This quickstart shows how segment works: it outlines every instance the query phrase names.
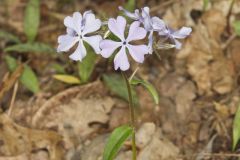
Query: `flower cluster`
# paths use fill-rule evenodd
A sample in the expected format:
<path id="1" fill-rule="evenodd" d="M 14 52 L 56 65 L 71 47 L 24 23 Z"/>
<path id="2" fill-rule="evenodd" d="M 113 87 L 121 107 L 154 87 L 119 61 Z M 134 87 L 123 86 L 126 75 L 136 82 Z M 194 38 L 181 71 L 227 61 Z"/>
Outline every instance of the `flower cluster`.
<path id="1" fill-rule="evenodd" d="M 72 17 L 69 16 L 64 19 L 64 25 L 67 27 L 65 35 L 59 36 L 58 41 L 59 45 L 57 49 L 58 52 L 64 52 L 69 51 L 77 42 L 78 44 L 76 49 L 70 56 L 71 59 L 77 61 L 82 61 L 85 56 L 86 56 L 87 52 L 85 47 L 85 43 L 88 43 L 94 50 L 97 54 L 101 54 L 104 58 L 108 58 L 114 54 L 114 66 L 115 70 L 119 69 L 123 71 L 128 70 L 130 66 L 127 54 L 128 52 L 134 60 L 139 63 L 143 63 L 145 54 L 152 54 L 153 50 L 153 44 L 154 40 L 153 33 L 157 32 L 159 36 L 163 37 L 170 40 L 177 49 L 180 49 L 182 44 L 176 39 L 181 39 L 185 38 L 191 34 L 192 29 L 187 27 L 183 27 L 179 30 L 175 31 L 168 27 L 163 20 L 157 17 L 150 17 L 150 8 L 145 7 L 140 10 L 136 9 L 134 13 L 128 11 L 121 7 L 118 8 L 123 11 L 126 16 L 134 21 L 129 25 L 128 35 L 125 34 L 126 28 L 128 26 L 125 18 L 119 15 L 116 19 L 110 18 L 107 23 L 109 31 L 117 37 L 118 37 L 119 41 L 115 41 L 110 39 L 103 39 L 101 35 L 95 35 L 102 25 L 105 25 L 98 19 L 96 19 L 95 15 L 90 11 L 86 11 L 82 16 L 80 12 L 75 12 Z M 134 44 L 134 42 L 140 40 L 145 39 L 148 34 L 148 44 Z"/>

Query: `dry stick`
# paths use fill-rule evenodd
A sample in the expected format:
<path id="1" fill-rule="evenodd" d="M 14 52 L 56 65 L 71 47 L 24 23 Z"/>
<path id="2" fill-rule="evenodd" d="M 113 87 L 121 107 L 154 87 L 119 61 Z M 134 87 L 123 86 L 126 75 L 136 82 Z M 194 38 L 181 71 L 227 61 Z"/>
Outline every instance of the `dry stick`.
<path id="1" fill-rule="evenodd" d="M 133 102 L 133 98 L 131 88 L 130 82 L 127 77 L 125 73 L 123 72 L 121 72 L 123 77 L 124 77 L 127 87 L 129 99 L 129 106 L 130 112 L 131 122 L 131 126 L 133 130 L 132 135 L 132 160 L 136 160 L 137 153 L 136 152 L 136 146 L 135 131 L 135 114 Z"/>
<path id="2" fill-rule="evenodd" d="M 240 157 L 240 154 L 228 153 L 200 153 L 205 157 Z M 184 158 L 188 157 L 197 156 L 197 154 L 193 154 L 189 155 L 184 155 L 178 157 L 180 158 Z"/>
<path id="3" fill-rule="evenodd" d="M 231 35 L 228 39 L 222 46 L 221 48 L 224 50 L 226 49 L 237 36 L 237 34 L 235 33 Z"/>
<path id="4" fill-rule="evenodd" d="M 140 69 L 139 64 L 132 74 L 129 79 L 129 82 L 131 82 L 131 81 L 136 74 L 139 69 Z"/>
<path id="5" fill-rule="evenodd" d="M 235 0 L 232 0 L 231 3 L 228 13 L 226 19 L 227 17 L 227 25 L 226 29 L 227 27 L 227 31 L 230 35 L 231 33 L 231 29 L 230 18 L 232 14 L 233 7 L 235 2 Z"/>
<path id="6" fill-rule="evenodd" d="M 14 103 L 15 101 L 16 95 L 18 88 L 18 81 L 17 81 L 14 86 L 13 93 L 10 104 L 9 109 L 7 114 L 9 115 L 10 118 L 12 112 Z"/>

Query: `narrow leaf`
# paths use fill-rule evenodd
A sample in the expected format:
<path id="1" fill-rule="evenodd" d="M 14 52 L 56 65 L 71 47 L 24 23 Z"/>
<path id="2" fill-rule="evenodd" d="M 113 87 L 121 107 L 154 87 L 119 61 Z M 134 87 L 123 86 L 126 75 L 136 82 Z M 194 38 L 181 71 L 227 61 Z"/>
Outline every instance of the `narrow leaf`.
<path id="1" fill-rule="evenodd" d="M 149 92 L 153 98 L 155 103 L 158 104 L 159 104 L 159 96 L 157 91 L 153 85 L 146 81 L 138 79 L 134 78 L 136 79 L 132 79 L 130 83 L 133 85 L 137 85 L 140 84 L 144 86 Z"/>
<path id="2" fill-rule="evenodd" d="M 86 45 L 87 54 L 85 58 L 84 57 L 83 61 L 78 63 L 79 76 L 80 76 L 82 82 L 84 82 L 84 83 L 88 81 L 93 71 L 95 64 L 95 63 L 97 56 L 96 54 L 90 46 L 86 44 L 85 47 Z"/>
<path id="3" fill-rule="evenodd" d="M 19 43 L 21 42 L 17 36 L 13 35 L 13 34 L 3 30 L 0 30 L 0 39 L 4 39 L 4 40 L 12 42 Z"/>
<path id="4" fill-rule="evenodd" d="M 4 57 L 9 70 L 12 72 L 17 68 L 17 63 L 16 59 L 12 57 L 7 55 L 7 56 Z"/>
<path id="5" fill-rule="evenodd" d="M 104 150 L 103 156 L 103 160 L 113 160 L 116 156 L 120 149 L 124 143 L 131 135 L 133 131 L 131 127 L 126 125 L 115 129 L 112 133 L 109 139 L 108 140 Z"/>
<path id="6" fill-rule="evenodd" d="M 234 151 L 239 141 L 240 137 L 240 104 L 239 106 L 235 116 L 233 123 L 233 143 L 232 148 Z"/>
<path id="7" fill-rule="evenodd" d="M 103 75 L 103 79 L 108 88 L 115 94 L 127 101 L 128 101 L 128 92 L 126 84 L 122 76 L 121 76 L 117 74 L 113 74 L 109 75 Z M 133 102 L 136 105 L 138 105 L 138 98 L 136 93 L 132 88 Z"/>
<path id="8" fill-rule="evenodd" d="M 48 45 L 47 44 L 35 42 L 36 43 L 30 43 L 18 44 L 10 46 L 4 49 L 5 52 L 9 52 L 13 51 L 21 53 L 29 52 L 42 53 L 55 53 L 55 49 Z"/>
<path id="9" fill-rule="evenodd" d="M 24 31 L 27 37 L 29 42 L 33 42 L 37 34 L 40 21 L 40 7 L 39 0 L 29 0 L 25 10 L 24 21 Z"/>
<path id="10" fill-rule="evenodd" d="M 76 77 L 69 75 L 55 75 L 52 77 L 62 82 L 69 84 L 80 84 L 80 80 Z"/>
<path id="11" fill-rule="evenodd" d="M 36 93 L 40 90 L 39 88 L 39 84 L 36 74 L 34 72 L 28 65 L 24 64 L 24 70 L 20 78 L 20 82 L 28 89 L 34 93 Z M 5 56 L 5 60 L 7 64 L 10 71 L 13 72 L 14 72 L 18 65 L 17 62 L 17 60 L 10 56 Z"/>
<path id="12" fill-rule="evenodd" d="M 239 37 L 240 35 L 240 21 L 236 21 L 233 23 L 233 27 L 235 31 L 235 32 Z"/>

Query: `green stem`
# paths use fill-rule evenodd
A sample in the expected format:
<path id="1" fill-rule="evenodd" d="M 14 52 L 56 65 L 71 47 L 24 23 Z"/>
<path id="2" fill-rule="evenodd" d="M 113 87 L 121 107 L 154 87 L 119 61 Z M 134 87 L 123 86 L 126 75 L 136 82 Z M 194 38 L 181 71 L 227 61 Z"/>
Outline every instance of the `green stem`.
<path id="1" fill-rule="evenodd" d="M 127 85 L 128 94 L 129 98 L 129 106 L 130 112 L 131 122 L 131 126 L 133 130 L 132 135 L 132 160 L 136 160 L 137 153 L 136 148 L 135 130 L 135 113 L 134 109 L 133 98 L 131 88 L 130 82 L 127 77 L 125 73 L 123 72 L 121 72 L 124 78 Z"/>

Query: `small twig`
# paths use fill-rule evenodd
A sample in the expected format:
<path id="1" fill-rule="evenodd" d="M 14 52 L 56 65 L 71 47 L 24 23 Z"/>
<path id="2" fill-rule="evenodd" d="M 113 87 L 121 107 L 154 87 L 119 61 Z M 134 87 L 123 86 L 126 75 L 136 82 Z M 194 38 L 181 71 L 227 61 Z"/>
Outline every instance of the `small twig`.
<path id="1" fill-rule="evenodd" d="M 131 81 L 136 74 L 137 72 L 140 68 L 138 65 L 137 67 L 132 74 L 129 79 L 129 82 L 131 82 Z"/>
<path id="2" fill-rule="evenodd" d="M 228 13 L 226 19 L 227 17 L 227 28 L 226 26 L 228 34 L 231 34 L 231 29 L 230 18 L 232 14 L 233 7 L 235 2 L 235 0 L 232 0 L 231 3 Z"/>
<path id="3" fill-rule="evenodd" d="M 203 153 L 204 156 L 217 157 L 240 157 L 240 154 L 230 153 Z"/>
<path id="4" fill-rule="evenodd" d="M 228 39 L 221 47 L 224 51 L 230 44 L 237 36 L 237 34 L 235 33 L 231 35 Z"/>
<path id="5" fill-rule="evenodd" d="M 240 157 L 240 154 L 234 153 L 210 153 L 204 152 L 206 153 L 201 153 L 204 159 L 204 157 Z M 194 157 L 198 155 L 199 154 L 191 154 L 187 155 L 182 155 L 178 157 L 181 158 Z"/>
<path id="6" fill-rule="evenodd" d="M 9 109 L 7 114 L 8 114 L 10 118 L 12 112 L 15 100 L 18 88 L 18 81 L 17 81 L 14 86 L 13 93 L 10 104 Z"/>

